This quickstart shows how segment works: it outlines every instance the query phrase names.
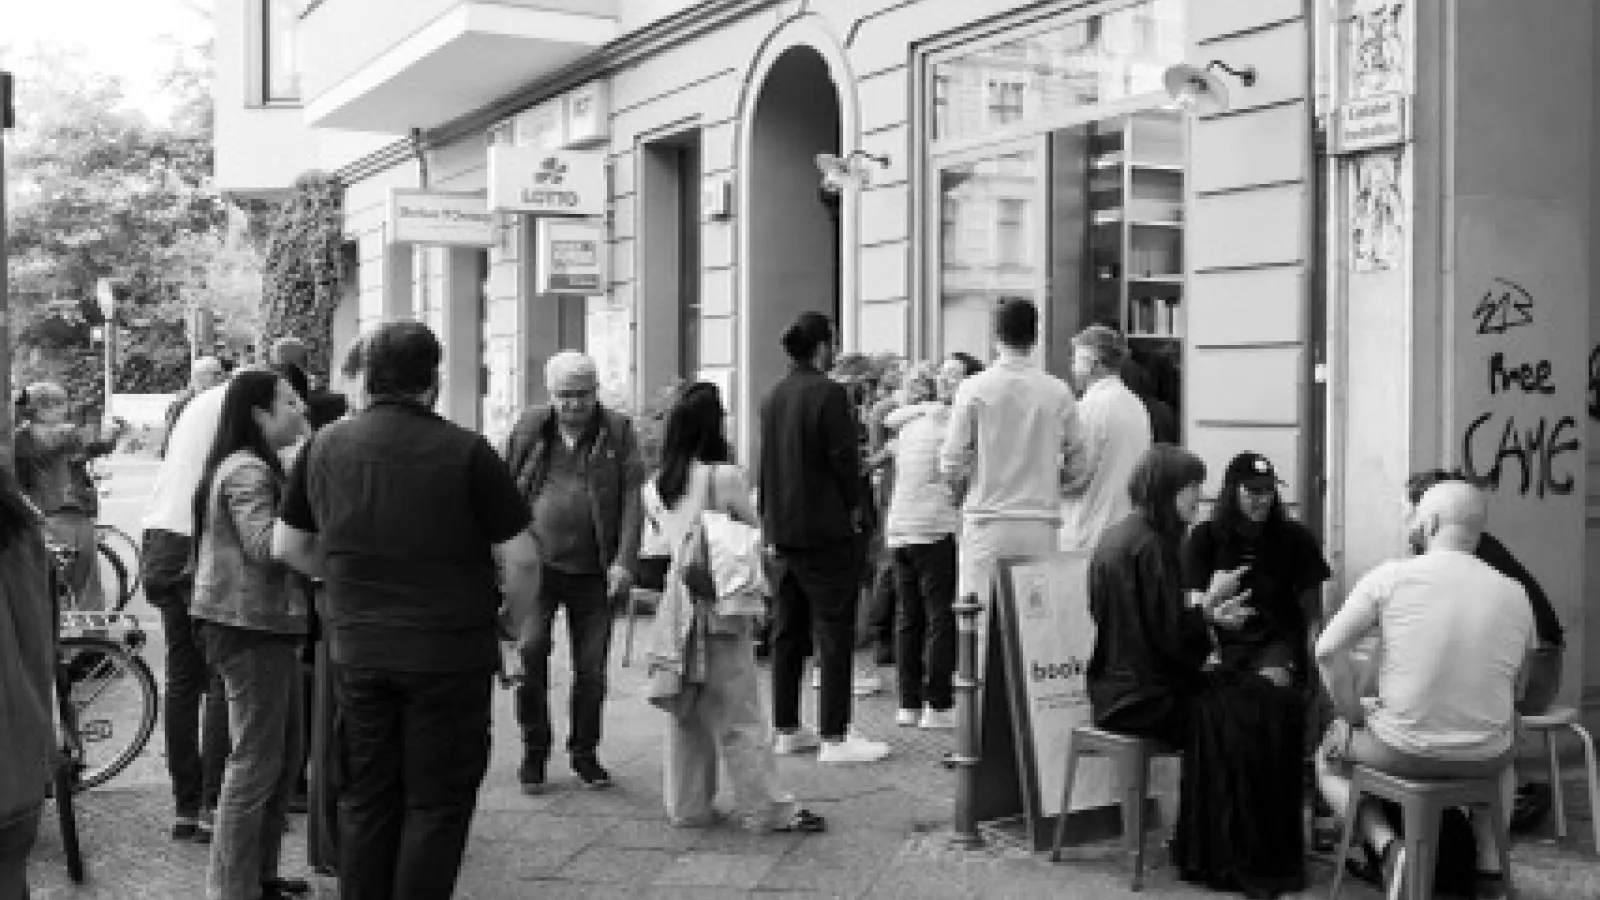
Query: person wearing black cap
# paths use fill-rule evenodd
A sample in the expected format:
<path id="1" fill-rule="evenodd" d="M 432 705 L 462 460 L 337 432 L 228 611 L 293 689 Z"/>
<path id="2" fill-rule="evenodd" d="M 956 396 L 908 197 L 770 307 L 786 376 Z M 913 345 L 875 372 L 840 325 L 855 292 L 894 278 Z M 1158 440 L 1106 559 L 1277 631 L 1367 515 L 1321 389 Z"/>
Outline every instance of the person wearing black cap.
<path id="1" fill-rule="evenodd" d="M 860 558 L 857 547 L 864 505 L 870 503 L 863 477 L 858 425 L 845 387 L 824 374 L 831 368 L 835 336 L 826 316 L 807 311 L 785 330 L 781 342 L 792 363 L 789 374 L 772 389 L 761 408 L 758 478 L 759 511 L 765 540 L 775 549 L 782 573 L 776 580 L 771 658 L 773 711 L 777 754 L 789 755 L 820 746 L 819 761 L 826 763 L 871 762 L 888 755 L 889 746 L 851 732 L 851 683 Z M 815 733 L 800 727 L 800 685 L 804 662 L 814 635 L 820 673 L 819 728 Z"/>
<path id="2" fill-rule="evenodd" d="M 1309 652 L 1312 627 L 1321 617 L 1320 585 L 1332 575 L 1314 534 L 1285 513 L 1279 490 L 1281 482 L 1270 460 L 1260 454 L 1246 451 L 1235 456 L 1227 467 L 1211 518 L 1196 525 L 1184 543 L 1183 573 L 1186 590 L 1203 593 L 1223 573 L 1240 571 L 1240 590 L 1250 592 L 1248 604 L 1256 612 L 1241 628 L 1219 632 L 1219 654 L 1222 667 L 1257 672 L 1282 687 L 1303 687 L 1310 682 Z"/>

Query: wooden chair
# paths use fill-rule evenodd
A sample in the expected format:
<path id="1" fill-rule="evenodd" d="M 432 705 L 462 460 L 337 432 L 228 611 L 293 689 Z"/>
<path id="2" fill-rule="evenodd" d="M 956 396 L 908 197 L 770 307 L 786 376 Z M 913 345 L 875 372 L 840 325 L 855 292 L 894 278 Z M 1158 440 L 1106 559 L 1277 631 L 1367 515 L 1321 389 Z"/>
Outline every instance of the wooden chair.
<path id="1" fill-rule="evenodd" d="M 1500 789 L 1500 774 L 1473 779 L 1405 779 L 1358 764 L 1353 766 L 1352 780 L 1341 845 L 1336 860 L 1347 858 L 1354 841 L 1361 799 L 1369 795 L 1400 804 L 1403 817 L 1404 865 L 1395 876 L 1406 879 L 1407 895 L 1412 900 L 1431 900 L 1442 815 L 1446 808 L 1458 806 L 1486 808 L 1492 820 L 1495 841 L 1508 900 L 1515 900 L 1509 853 L 1510 841 Z M 1338 898 L 1345 871 L 1343 864 L 1336 866 L 1329 900 Z"/>
<path id="2" fill-rule="evenodd" d="M 1131 890 L 1137 892 L 1142 889 L 1145 843 L 1145 804 L 1149 778 L 1149 763 L 1155 758 L 1180 756 L 1179 751 L 1154 740 L 1119 734 L 1089 726 L 1081 726 L 1073 729 L 1070 735 L 1061 803 L 1051 854 L 1051 862 L 1059 862 L 1078 763 L 1082 757 L 1104 757 L 1113 760 L 1119 783 L 1124 844 L 1131 866 Z"/>
<path id="3" fill-rule="evenodd" d="M 1567 817 L 1558 757 L 1553 739 L 1556 732 L 1568 728 L 1580 741 L 1584 749 L 1591 822 L 1596 853 L 1600 855 L 1600 776 L 1597 772 L 1596 752 L 1591 736 L 1578 721 L 1577 710 L 1569 707 L 1551 709 L 1540 715 L 1520 717 L 1522 729 L 1542 734 L 1548 759 L 1550 784 L 1559 837 L 1564 839 L 1568 835 Z"/>

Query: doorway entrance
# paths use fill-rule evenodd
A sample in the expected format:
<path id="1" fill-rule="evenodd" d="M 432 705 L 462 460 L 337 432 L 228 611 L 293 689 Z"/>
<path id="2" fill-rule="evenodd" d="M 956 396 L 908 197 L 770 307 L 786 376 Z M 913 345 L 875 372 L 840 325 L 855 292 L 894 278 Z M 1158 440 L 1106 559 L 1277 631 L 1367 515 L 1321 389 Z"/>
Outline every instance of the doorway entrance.
<path id="1" fill-rule="evenodd" d="M 752 410 L 789 367 L 778 343 L 782 331 L 800 312 L 815 311 L 830 315 L 839 333 L 843 316 L 840 222 L 835 198 L 822 191 L 817 155 L 840 153 L 841 125 L 839 93 L 822 55 L 803 44 L 786 50 L 773 65 L 759 89 L 750 131 L 750 163 L 745 181 L 748 195 L 749 295 L 747 299 L 748 358 L 739 360 L 746 374 L 749 395 L 742 408 Z"/>

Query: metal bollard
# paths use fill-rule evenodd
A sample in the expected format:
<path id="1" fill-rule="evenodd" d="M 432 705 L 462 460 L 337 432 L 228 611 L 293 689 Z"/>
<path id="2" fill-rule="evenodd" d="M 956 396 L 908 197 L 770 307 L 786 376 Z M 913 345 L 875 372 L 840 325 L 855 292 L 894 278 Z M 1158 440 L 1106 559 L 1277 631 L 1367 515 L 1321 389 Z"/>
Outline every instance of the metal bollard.
<path id="1" fill-rule="evenodd" d="M 958 720 L 956 753 L 946 758 L 946 764 L 956 769 L 953 832 L 950 842 L 953 847 L 960 849 L 975 849 L 984 846 L 984 839 L 978 832 L 975 818 L 976 768 L 980 757 L 979 742 L 981 674 L 978 670 L 979 613 L 984 609 L 976 594 L 969 594 L 953 605 L 958 625 L 958 664 L 952 687 L 957 696 Z"/>

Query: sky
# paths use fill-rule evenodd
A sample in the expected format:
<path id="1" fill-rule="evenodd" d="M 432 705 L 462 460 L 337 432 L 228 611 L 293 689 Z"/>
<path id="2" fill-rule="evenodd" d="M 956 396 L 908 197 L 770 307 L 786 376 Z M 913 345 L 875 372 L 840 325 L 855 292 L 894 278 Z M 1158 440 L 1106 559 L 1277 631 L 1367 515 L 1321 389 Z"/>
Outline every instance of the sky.
<path id="1" fill-rule="evenodd" d="M 129 104 L 159 118 L 171 109 L 159 90 L 158 77 L 174 53 L 162 40 L 169 36 L 186 45 L 204 41 L 212 25 L 207 18 L 213 0 L 0 0 L 0 46 L 23 47 L 35 44 L 84 48 L 90 65 L 122 79 Z"/>

